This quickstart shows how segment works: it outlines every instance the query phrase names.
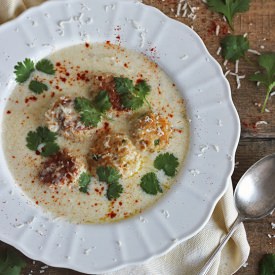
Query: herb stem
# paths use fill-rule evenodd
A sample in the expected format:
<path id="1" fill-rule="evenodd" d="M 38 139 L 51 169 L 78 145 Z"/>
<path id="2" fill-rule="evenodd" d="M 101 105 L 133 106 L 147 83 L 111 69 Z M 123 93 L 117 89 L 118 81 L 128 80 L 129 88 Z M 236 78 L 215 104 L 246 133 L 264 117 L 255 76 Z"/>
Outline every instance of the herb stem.
<path id="1" fill-rule="evenodd" d="M 261 113 L 264 113 L 265 111 L 266 105 L 269 98 L 269 97 L 271 90 L 272 89 L 268 89 L 265 99 L 263 106 L 261 110 Z"/>

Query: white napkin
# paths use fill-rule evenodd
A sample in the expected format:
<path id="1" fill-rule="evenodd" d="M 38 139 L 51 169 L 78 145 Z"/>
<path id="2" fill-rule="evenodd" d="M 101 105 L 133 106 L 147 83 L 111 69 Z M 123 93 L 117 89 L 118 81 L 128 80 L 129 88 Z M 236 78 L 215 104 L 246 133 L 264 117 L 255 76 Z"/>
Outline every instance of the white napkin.
<path id="1" fill-rule="evenodd" d="M 180 244 L 171 251 L 165 255 L 151 260 L 143 265 L 125 268 L 115 272 L 106 273 L 106 275 L 148 275 L 193 275 L 197 274 L 211 254 L 218 245 L 222 237 L 227 233 L 228 229 L 233 223 L 237 216 L 237 213 L 234 206 L 232 182 L 230 182 L 228 190 L 218 203 L 209 221 L 203 230 L 191 239 Z M 229 275 L 234 273 L 244 264 L 248 257 L 250 249 L 247 240 L 244 226 L 240 225 L 234 234 L 232 238 L 225 247 L 210 270 L 208 275 Z M 29 7 L 42 3 L 45 0 L 1 0 L 0 19 L 0 24 L 15 17 L 20 13 Z"/>
<path id="2" fill-rule="evenodd" d="M 194 275 L 198 273 L 211 254 L 218 245 L 222 237 L 228 232 L 228 228 L 233 224 L 237 216 L 237 212 L 234 206 L 232 183 L 230 182 L 228 190 L 218 203 L 209 221 L 202 231 L 189 240 L 182 243 L 163 256 L 153 259 L 142 265 L 126 268 L 113 272 L 107 273 L 104 275 L 144 275 L 169 275 Z M 246 261 L 248 257 L 250 249 L 243 224 L 241 224 L 237 229 L 232 238 L 227 244 L 218 257 L 208 274 L 211 275 L 227 275 L 234 274 Z"/>

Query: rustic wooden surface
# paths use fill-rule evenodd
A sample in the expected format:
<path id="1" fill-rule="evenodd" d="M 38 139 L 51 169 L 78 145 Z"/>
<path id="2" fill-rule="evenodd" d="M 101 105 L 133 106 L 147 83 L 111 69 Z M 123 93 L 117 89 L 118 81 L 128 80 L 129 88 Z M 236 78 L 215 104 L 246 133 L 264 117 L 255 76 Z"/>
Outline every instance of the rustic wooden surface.
<path id="1" fill-rule="evenodd" d="M 271 111 L 268 113 L 261 114 L 259 105 L 263 102 L 265 94 L 263 89 L 257 89 L 255 84 L 245 79 L 242 82 L 241 88 L 237 91 L 235 77 L 229 76 L 228 78 L 231 84 L 233 100 L 240 116 L 242 127 L 241 139 L 237 150 L 236 161 L 238 164 L 233 175 L 233 184 L 235 185 L 241 176 L 252 164 L 265 155 L 275 152 L 275 96 L 270 99 L 267 108 Z M 241 34 L 248 33 L 248 37 L 250 42 L 250 48 L 260 52 L 275 51 L 275 0 L 252 0 L 249 12 L 238 15 L 234 20 L 235 34 Z M 197 17 L 193 22 L 190 18 L 176 17 L 177 4 L 178 0 L 144 0 L 144 3 L 157 7 L 168 16 L 193 27 L 196 32 L 200 35 L 210 52 L 222 65 L 224 61 L 216 53 L 219 46 L 219 42 L 223 35 L 216 36 L 213 30 L 213 25 L 217 24 L 224 26 L 226 25 L 221 16 L 213 13 L 208 10 L 201 0 L 189 0 L 190 5 L 200 7 L 196 13 Z M 275 231 L 271 227 L 271 222 L 275 222 L 275 215 L 256 222 L 246 223 L 245 225 L 251 249 L 247 267 L 241 269 L 235 274 L 240 275 L 248 275 L 259 274 L 258 267 L 259 261 L 265 253 L 275 253 L 275 238 L 269 238 L 268 234 L 274 235 Z M 32 274 L 40 274 L 40 271 L 44 264 L 39 262 L 34 262 L 24 256 L 28 264 L 22 274 L 29 274 L 32 269 Z M 250 75 L 257 70 L 256 66 L 241 59 L 239 68 L 240 74 Z M 52 268 L 48 267 L 43 274 L 48 275 L 75 275 L 80 273 L 64 269 Z M 255 123 L 261 120 L 265 120 L 269 124 L 256 127 Z M 10 246 L 0 242 L 0 251 Z M 256 59 L 256 55 L 248 54 L 252 61 Z M 234 65 L 230 64 L 227 66 L 234 70 Z"/>

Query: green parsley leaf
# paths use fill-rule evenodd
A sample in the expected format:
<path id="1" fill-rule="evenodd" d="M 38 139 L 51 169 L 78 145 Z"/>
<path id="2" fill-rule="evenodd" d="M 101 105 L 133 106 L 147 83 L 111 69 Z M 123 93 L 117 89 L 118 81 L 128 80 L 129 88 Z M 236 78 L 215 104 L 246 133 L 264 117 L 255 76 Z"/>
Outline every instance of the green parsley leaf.
<path id="1" fill-rule="evenodd" d="M 79 112 L 81 117 L 80 117 L 85 126 L 91 126 L 96 127 L 99 122 L 100 122 L 101 118 L 101 113 L 93 107 L 91 101 L 85 98 L 81 97 L 77 97 L 75 100 L 74 105 L 76 111 Z"/>
<path id="2" fill-rule="evenodd" d="M 110 101 L 109 96 L 107 91 L 100 91 L 95 98 L 93 104 L 94 102 L 94 105 L 99 112 L 104 113 L 111 108 L 112 105 Z"/>
<path id="3" fill-rule="evenodd" d="M 43 59 L 41 60 L 36 64 L 36 68 L 37 70 L 45 73 L 51 75 L 55 74 L 55 71 L 53 63 L 49 60 L 47 59 Z"/>
<path id="4" fill-rule="evenodd" d="M 222 49 L 221 53 L 224 58 L 230 61 L 235 61 L 243 57 L 249 48 L 249 42 L 247 38 L 248 37 L 244 37 L 241 35 L 228 35 L 222 39 L 221 44 Z"/>
<path id="5" fill-rule="evenodd" d="M 138 82 L 134 87 L 133 82 L 133 81 L 127 78 L 119 77 L 115 77 L 114 79 L 115 83 L 116 91 L 120 96 L 120 100 L 123 107 L 129 109 L 135 110 L 141 107 L 146 99 L 146 97 L 149 93 L 151 88 L 144 79 Z"/>
<path id="6" fill-rule="evenodd" d="M 59 150 L 59 146 L 55 143 L 56 137 L 57 139 L 57 134 L 52 132 L 46 127 L 38 127 L 35 132 L 33 131 L 28 132 L 26 139 L 28 148 L 33 151 L 37 151 L 39 146 L 43 143 L 43 147 L 41 148 L 40 152 L 42 156 L 49 156 L 54 154 L 58 152 Z"/>
<path id="7" fill-rule="evenodd" d="M 122 94 L 126 94 L 130 92 L 128 91 L 133 92 L 134 90 L 134 88 L 133 81 L 127 78 L 121 77 L 114 77 L 114 80 L 117 93 Z"/>
<path id="8" fill-rule="evenodd" d="M 8 250 L 0 252 L 0 275 L 20 275 L 21 273 L 21 269 L 25 267 L 26 266 L 26 262 L 16 253 L 9 249 Z"/>
<path id="9" fill-rule="evenodd" d="M 233 18 L 236 13 L 248 11 L 250 2 L 250 0 L 207 0 L 207 4 L 210 9 L 210 10 L 223 14 L 226 18 L 231 28 L 232 30 L 233 28 Z"/>
<path id="10" fill-rule="evenodd" d="M 45 144 L 41 149 L 41 150 L 40 154 L 45 157 L 47 157 L 53 155 L 59 151 L 59 149 L 60 149 L 58 144 L 54 142 L 49 142 Z"/>
<path id="11" fill-rule="evenodd" d="M 178 159 L 172 154 L 168 153 L 164 153 L 157 156 L 154 162 L 154 167 L 160 170 L 162 169 L 165 173 L 166 175 L 171 177 L 175 176 L 176 171 L 179 164 Z"/>
<path id="12" fill-rule="evenodd" d="M 39 94 L 43 93 L 43 91 L 47 91 L 48 89 L 47 85 L 44 84 L 44 83 L 34 80 L 32 80 L 29 85 L 29 89 L 34 92 L 34 93 Z"/>
<path id="13" fill-rule="evenodd" d="M 80 175 L 79 182 L 79 191 L 84 193 L 88 193 L 88 187 L 90 183 L 91 179 L 91 175 L 85 172 L 84 172 Z"/>
<path id="14" fill-rule="evenodd" d="M 149 93 L 151 89 L 151 88 L 147 83 L 145 80 L 142 80 L 138 82 L 135 86 L 135 93 L 142 98 L 145 98 Z"/>
<path id="15" fill-rule="evenodd" d="M 261 259 L 260 264 L 260 275 L 274 275 L 275 273 L 275 254 L 267 254 Z"/>
<path id="16" fill-rule="evenodd" d="M 266 95 L 265 99 L 261 112 L 263 113 L 265 110 L 267 102 L 271 93 L 275 86 L 275 53 L 264 53 L 259 57 L 258 62 L 261 67 L 265 69 L 263 72 L 250 76 L 250 80 L 258 82 L 266 88 Z"/>
<path id="17" fill-rule="evenodd" d="M 140 185 L 143 190 L 144 191 L 148 194 L 155 195 L 159 192 L 161 193 L 163 192 L 160 186 L 159 182 L 155 173 L 151 172 L 146 174 L 141 178 L 141 183 Z"/>
<path id="18" fill-rule="evenodd" d="M 111 183 L 108 187 L 107 192 L 107 196 L 108 200 L 110 200 L 114 199 L 119 198 L 122 192 L 123 192 L 123 188 L 122 185 L 116 182 Z"/>
<path id="19" fill-rule="evenodd" d="M 159 145 L 160 141 L 160 139 L 156 139 L 155 141 L 154 139 L 154 144 L 155 146 Z"/>
<path id="20" fill-rule="evenodd" d="M 123 94 L 121 97 L 121 102 L 123 106 L 124 107 L 128 109 L 136 110 L 137 109 L 141 107 L 142 107 L 144 101 L 143 98 L 135 96 L 131 94 Z"/>
<path id="21" fill-rule="evenodd" d="M 121 176 L 119 173 L 119 171 L 112 167 L 108 166 L 99 166 L 96 171 L 100 181 L 103 181 L 109 184 L 114 183 L 118 183 L 118 181 Z"/>
<path id="22" fill-rule="evenodd" d="M 26 81 L 30 76 L 33 71 L 35 70 L 34 66 L 34 62 L 31 60 L 27 58 L 22 62 L 18 62 L 16 66 L 15 64 L 14 70 L 15 68 L 14 72 L 16 75 L 16 80 L 18 83 L 22 83 Z"/>

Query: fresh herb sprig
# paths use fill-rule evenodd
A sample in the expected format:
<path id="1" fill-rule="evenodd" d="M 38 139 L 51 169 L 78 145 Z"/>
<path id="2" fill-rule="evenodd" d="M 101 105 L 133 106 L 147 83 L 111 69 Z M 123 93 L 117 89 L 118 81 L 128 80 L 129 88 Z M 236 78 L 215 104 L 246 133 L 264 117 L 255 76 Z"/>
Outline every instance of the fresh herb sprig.
<path id="1" fill-rule="evenodd" d="M 14 71 L 14 72 L 16 76 L 16 82 L 20 83 L 24 83 L 30 77 L 31 73 L 35 70 L 35 66 L 33 61 L 30 59 L 26 58 L 23 62 L 18 62 L 16 66 L 15 64 Z"/>
<path id="2" fill-rule="evenodd" d="M 226 35 L 221 41 L 221 49 L 222 47 L 221 53 L 223 57 L 227 60 L 232 61 L 234 62 L 242 57 L 244 57 L 249 48 L 249 42 L 247 38 L 242 35 Z"/>
<path id="3" fill-rule="evenodd" d="M 123 192 L 123 188 L 121 184 L 119 184 L 119 180 L 121 177 L 119 171 L 114 168 L 110 166 L 101 166 L 97 168 L 96 172 L 100 181 L 106 182 L 108 184 L 107 195 L 108 200 L 119 198 L 122 192 Z"/>
<path id="4" fill-rule="evenodd" d="M 261 66 L 264 70 L 260 73 L 255 73 L 254 75 L 250 76 L 250 80 L 258 82 L 266 88 L 266 96 L 261 111 L 262 113 L 265 112 L 267 102 L 269 98 L 271 93 L 275 86 L 275 53 L 264 53 L 259 57 L 258 62 L 259 66 Z"/>
<path id="5" fill-rule="evenodd" d="M 9 249 L 0 252 L 0 275 L 20 275 L 21 273 L 22 267 L 23 269 L 26 265 L 26 262 L 16 253 Z"/>
<path id="6" fill-rule="evenodd" d="M 33 92 L 37 94 L 40 94 L 44 92 L 42 91 L 46 91 L 48 90 L 48 86 L 45 84 L 36 80 L 32 80 L 29 85 L 29 89 Z"/>
<path id="7" fill-rule="evenodd" d="M 152 172 L 145 174 L 141 179 L 141 181 L 140 185 L 143 191 L 147 193 L 148 194 L 153 195 L 157 195 L 158 192 L 162 193 L 163 192 L 160 186 L 159 180 L 154 172 Z"/>
<path id="8" fill-rule="evenodd" d="M 86 127 L 91 126 L 96 127 L 99 122 L 100 122 L 102 114 L 93 106 L 91 101 L 89 99 L 82 97 L 77 97 L 74 102 L 74 107 L 76 111 L 80 113 L 80 118 L 82 122 L 83 122 Z"/>
<path id="9" fill-rule="evenodd" d="M 84 193 L 88 193 L 88 187 L 91 181 L 91 175 L 89 173 L 85 172 L 84 172 L 80 175 L 79 180 L 79 191 Z"/>
<path id="10" fill-rule="evenodd" d="M 274 275 L 275 273 L 275 254 L 267 254 L 261 259 L 260 264 L 260 275 Z"/>
<path id="11" fill-rule="evenodd" d="M 14 72 L 16 76 L 15 80 L 19 83 L 23 83 L 29 79 L 31 75 L 35 70 L 35 69 L 44 73 L 51 75 L 55 74 L 55 71 L 53 63 L 49 60 L 47 59 L 43 59 L 37 62 L 36 66 L 33 60 L 26 58 L 23 62 L 19 62 L 15 65 L 14 70 Z M 48 89 L 47 85 L 40 81 L 36 80 L 32 80 L 29 85 L 29 89 L 33 92 L 37 94 L 41 94 L 43 91 L 47 91 Z"/>
<path id="12" fill-rule="evenodd" d="M 173 154 L 169 153 L 165 153 L 163 154 L 159 154 L 156 158 L 154 162 L 154 167 L 159 170 L 163 170 L 166 175 L 171 177 L 175 176 L 177 169 L 177 168 L 179 164 L 178 160 Z"/>
<path id="13" fill-rule="evenodd" d="M 233 24 L 233 17 L 234 17 L 236 13 L 240 13 L 248 11 L 250 2 L 250 0 L 207 0 L 207 4 L 210 9 L 210 10 L 223 14 L 226 18 L 229 25 L 232 30 L 234 29 Z"/>
<path id="14" fill-rule="evenodd" d="M 37 131 L 32 131 L 28 132 L 26 139 L 28 148 L 33 151 L 38 151 L 42 156 L 47 157 L 54 154 L 58 152 L 60 148 L 56 142 L 57 134 L 53 132 L 52 132 L 46 127 L 39 127 L 35 130 Z"/>
<path id="15" fill-rule="evenodd" d="M 37 70 L 50 75 L 54 75 L 55 73 L 54 65 L 53 64 L 50 60 L 46 59 L 43 59 L 37 62 L 39 63 L 36 64 L 36 68 Z"/>
<path id="16" fill-rule="evenodd" d="M 123 107 L 127 109 L 135 110 L 143 106 L 144 102 L 146 102 L 150 107 L 150 105 L 146 98 L 147 96 L 150 92 L 151 88 L 144 79 L 140 81 L 135 85 L 134 86 L 133 81 L 128 78 L 120 77 L 115 77 L 114 80 L 117 93 L 120 95 L 120 100 Z"/>

